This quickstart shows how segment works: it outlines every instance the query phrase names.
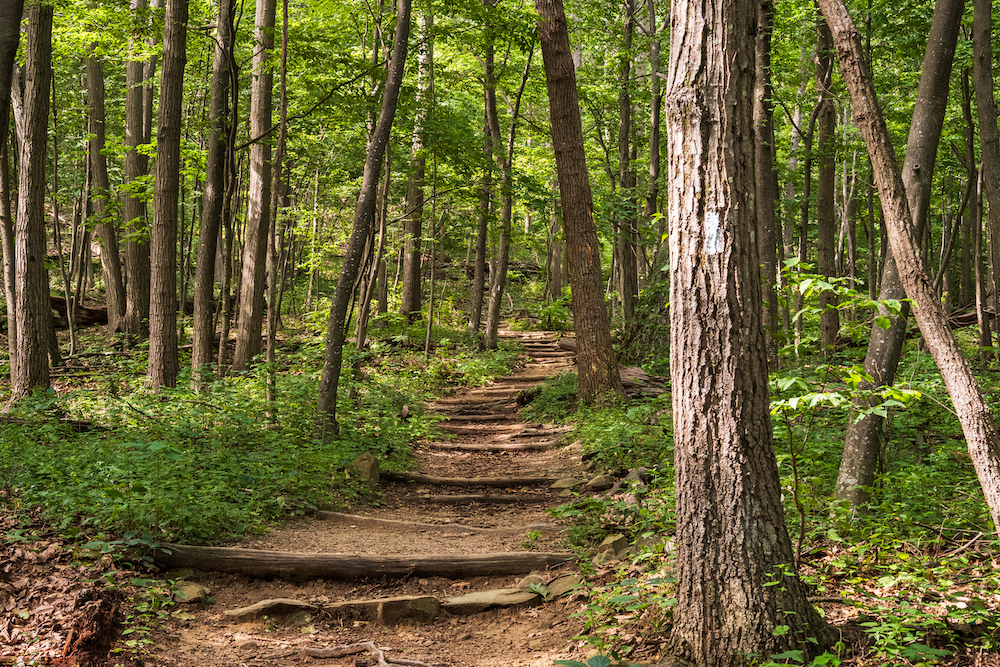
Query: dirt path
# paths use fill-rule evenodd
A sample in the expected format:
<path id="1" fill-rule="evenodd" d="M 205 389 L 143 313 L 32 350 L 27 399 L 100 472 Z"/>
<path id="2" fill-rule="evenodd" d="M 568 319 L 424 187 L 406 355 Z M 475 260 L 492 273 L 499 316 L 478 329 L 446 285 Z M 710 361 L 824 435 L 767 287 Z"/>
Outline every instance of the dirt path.
<path id="1" fill-rule="evenodd" d="M 326 513 L 234 547 L 301 554 L 347 554 L 364 572 L 381 573 L 400 562 L 410 569 L 403 576 L 377 574 L 369 579 L 335 573 L 294 583 L 288 580 L 198 571 L 188 579 L 211 588 L 213 605 L 183 605 L 183 617 L 172 623 L 169 634 L 158 636 L 153 654 L 157 665 L 376 665 L 373 651 L 329 658 L 331 647 L 369 641 L 383 649 L 386 660 L 416 661 L 435 667 L 551 666 L 556 659 L 581 657 L 572 637 L 582 632 L 580 620 L 569 617 L 581 607 L 572 593 L 546 600 L 525 590 L 467 598 L 469 593 L 528 587 L 524 577 L 534 570 L 538 582 L 554 593 L 576 581 L 559 528 L 545 511 L 565 501 L 549 488 L 553 479 L 584 476 L 578 450 L 564 445 L 565 430 L 550 424 L 526 424 L 519 419 L 516 395 L 572 364 L 572 354 L 558 348 L 552 335 L 544 332 L 501 333 L 526 345 L 528 363 L 512 377 L 432 403 L 429 408 L 447 416 L 439 427 L 451 437 L 421 446 L 415 454 L 414 478 L 384 478 L 381 507 L 359 509 L 356 515 Z M 239 621 L 226 613 L 274 598 L 298 601 L 267 609 L 252 620 Z M 466 560 L 488 561 L 507 573 L 480 577 Z M 338 603 L 410 595 L 406 601 L 350 607 Z M 562 564 L 537 566 L 522 561 L 534 558 Z M 194 562 L 207 562 L 202 554 Z"/>

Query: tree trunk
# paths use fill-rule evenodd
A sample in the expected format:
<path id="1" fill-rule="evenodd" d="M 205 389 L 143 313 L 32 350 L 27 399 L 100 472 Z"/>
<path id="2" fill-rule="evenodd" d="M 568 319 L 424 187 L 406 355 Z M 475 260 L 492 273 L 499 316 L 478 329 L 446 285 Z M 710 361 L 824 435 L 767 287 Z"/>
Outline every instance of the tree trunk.
<path id="1" fill-rule="evenodd" d="M 916 319 L 928 348 L 940 370 L 963 428 L 969 451 L 995 525 L 1000 527 L 1000 441 L 990 413 L 967 361 L 942 311 L 921 257 L 903 182 L 867 65 L 863 59 L 859 35 L 842 0 L 817 0 L 833 31 L 842 73 L 849 91 L 857 122 L 873 162 L 876 183 L 882 200 L 888 235 L 907 296 L 913 301 Z"/>
<path id="2" fill-rule="evenodd" d="M 619 60 L 619 81 L 618 182 L 621 208 L 618 216 L 617 251 L 620 278 L 619 285 L 623 318 L 627 332 L 633 331 L 635 326 L 635 309 L 638 296 L 637 225 L 637 210 L 634 202 L 636 179 L 631 163 L 632 133 L 633 117 L 631 89 L 633 76 L 632 71 L 632 46 L 635 29 L 635 0 L 624 0 L 623 37 Z"/>
<path id="3" fill-rule="evenodd" d="M 817 50 L 816 83 L 819 93 L 817 120 L 817 142 L 818 164 L 817 187 L 817 272 L 828 280 L 836 277 L 837 272 L 835 260 L 836 212 L 834 197 L 836 182 L 835 142 L 836 138 L 836 113 L 832 88 L 833 82 L 833 68 L 832 35 L 824 20 L 819 16 L 817 23 Z M 832 290 L 824 290 L 819 294 L 820 321 L 820 352 L 825 356 L 832 356 L 836 350 L 836 343 L 839 330 L 839 313 L 836 295 Z"/>
<path id="4" fill-rule="evenodd" d="M 973 80 L 975 92 L 981 151 L 981 165 L 985 195 L 988 204 L 987 225 L 989 232 L 991 266 L 990 283 L 993 297 L 991 305 L 995 312 L 1000 312 L 1000 297 L 997 293 L 997 287 L 1000 283 L 997 273 L 1000 269 L 1000 130 L 997 125 L 998 117 L 994 93 L 992 62 L 992 5 L 991 0 L 973 0 L 974 9 L 973 30 Z"/>
<path id="5" fill-rule="evenodd" d="M 964 0 L 937 0 L 912 119 L 903 172 L 906 193 L 918 239 L 929 205 L 933 170 L 947 102 L 951 67 L 955 51 Z M 880 449 L 881 418 L 871 413 L 849 423 L 835 493 L 856 509 L 869 500 Z M 884 308 L 879 309 L 878 317 L 891 317 L 888 330 L 874 324 L 865 360 L 865 372 L 872 377 L 873 382 L 860 384 L 862 390 L 873 390 L 893 384 L 905 338 L 907 305 L 904 301 L 902 316 L 893 316 Z M 882 274 L 879 300 L 903 300 L 906 295 L 900 279 L 893 253 L 888 251 Z M 868 402 L 859 402 L 858 409 L 869 407 Z"/>
<path id="6" fill-rule="evenodd" d="M 113 334 L 123 330 L 125 310 L 125 289 L 122 274 L 116 223 L 110 209 L 109 202 L 111 192 L 105 148 L 105 89 L 103 68 L 95 53 L 97 46 L 95 42 L 86 60 L 86 73 L 89 108 L 89 149 L 91 164 L 92 188 L 95 213 L 98 221 L 96 230 L 101 249 L 101 262 L 105 289 L 109 331 Z"/>
<path id="7" fill-rule="evenodd" d="M 755 52 L 756 75 L 754 93 L 753 121 L 755 132 L 755 198 L 757 222 L 757 248 L 763 274 L 764 306 L 761 320 L 767 332 L 767 355 L 770 368 L 776 367 L 778 347 L 776 339 L 778 303 L 775 285 L 777 278 L 777 264 L 775 231 L 777 226 L 778 194 L 778 184 L 774 150 L 775 140 L 773 114 L 773 88 L 771 78 L 771 46 L 773 30 L 774 0 L 759 0 Z"/>
<path id="8" fill-rule="evenodd" d="M 23 14 L 23 0 L 11 0 L 0 5 L 0 145 L 0 203 L 2 216 L 4 287 L 6 310 L 9 363 L 12 375 L 16 360 L 17 321 L 15 315 L 15 268 L 14 227 L 9 157 L 9 128 L 11 89 L 14 62 L 20 41 L 20 27 Z"/>
<path id="9" fill-rule="evenodd" d="M 14 307 L 18 325 L 15 344 L 18 362 L 11 372 L 11 398 L 15 400 L 26 397 L 34 388 L 47 389 L 50 385 L 48 351 L 51 316 L 48 275 L 45 265 L 46 254 L 45 225 L 46 173 L 52 49 L 51 41 L 53 9 L 51 5 L 37 3 L 29 6 L 25 50 L 25 75 L 23 99 L 24 133 L 20 147 L 18 201 L 15 231 L 15 274 L 18 287 Z"/>
<path id="10" fill-rule="evenodd" d="M 271 195 L 271 153 L 270 140 L 263 135 L 271 128 L 273 71 L 269 59 L 273 49 L 276 6 L 276 0 L 259 0 L 256 11 L 250 114 L 250 134 L 253 141 L 250 151 L 249 205 L 243 256 L 236 343 L 232 366 L 233 370 L 243 370 L 254 356 L 260 352 L 264 313 L 264 278 L 268 240 L 268 221 Z"/>
<path id="11" fill-rule="evenodd" d="M 410 25 L 411 0 L 398 0 L 395 35 L 392 54 L 386 79 L 380 114 L 368 146 L 362 183 L 355 211 L 353 228 L 344 257 L 342 268 L 333 300 L 328 325 L 326 347 L 317 404 L 317 424 L 320 437 L 325 441 L 337 433 L 336 406 L 346 333 L 345 329 L 348 311 L 358 274 L 364 261 L 364 254 L 374 221 L 380 169 L 391 131 L 403 77 Z"/>
<path id="12" fill-rule="evenodd" d="M 125 249 L 126 277 L 126 299 L 124 327 L 130 343 L 134 343 L 148 334 L 150 288 L 150 264 L 148 230 L 145 201 L 141 194 L 130 189 L 124 196 L 122 207 L 126 234 Z M 124 179 L 126 187 L 135 188 L 138 180 L 148 174 L 148 158 L 137 150 L 138 146 L 148 142 L 150 138 L 146 131 L 144 93 L 151 81 L 145 77 L 145 62 L 131 57 L 126 63 L 126 81 L 125 102 L 126 130 L 125 143 L 128 149 L 124 159 Z M 146 10 L 148 0 L 131 0 L 132 13 L 138 13 Z M 136 39 L 132 37 L 129 50 L 137 50 L 139 46 Z"/>
<path id="13" fill-rule="evenodd" d="M 573 58 L 562 0 L 536 0 L 536 9 L 540 17 L 539 28 L 549 101 L 552 138 L 559 183 L 572 292 L 572 307 L 578 345 L 578 397 L 583 404 L 599 404 L 619 401 L 624 394 L 611 341 L 609 322 L 604 300 L 598 240 L 592 214 L 593 205 L 586 162 Z"/>
<path id="14" fill-rule="evenodd" d="M 226 166 L 234 158 L 229 144 L 228 105 L 232 55 L 235 35 L 233 24 L 235 0 L 220 0 L 219 7 L 210 93 L 210 105 L 206 140 L 207 146 L 206 176 L 203 195 L 194 291 L 192 358 L 192 388 L 199 389 L 212 374 L 210 367 L 213 357 L 215 326 L 215 312 L 214 293 L 219 233 L 221 227 L 227 175 Z"/>
<path id="15" fill-rule="evenodd" d="M 667 124 L 670 149 L 669 192 L 671 267 L 671 352 L 677 500 L 677 601 L 670 645 L 672 654 L 706 667 L 750 664 L 748 654 L 763 656 L 790 648 L 819 653 L 830 637 L 827 626 L 806 599 L 806 590 L 792 568 L 795 560 L 785 524 L 770 422 L 765 335 L 760 321 L 761 295 L 757 247 L 752 238 L 755 222 L 752 111 L 754 38 L 757 26 L 755 0 L 718 0 L 706 3 L 673 3 L 671 64 L 667 81 Z"/>
<path id="16" fill-rule="evenodd" d="M 657 23 L 655 2 L 648 1 L 648 9 L 649 31 L 653 36 L 650 42 L 649 60 L 650 70 L 651 107 L 650 116 L 649 157 L 649 168 L 644 212 L 648 220 L 652 220 L 658 210 L 658 206 L 660 171 L 660 153 L 661 111 L 663 99 L 660 80 L 661 60 L 661 43 L 660 34 L 666 30 L 666 26 L 658 28 Z"/>
<path id="17" fill-rule="evenodd" d="M 411 321 L 420 315 L 422 297 L 421 292 L 422 273 L 421 268 L 422 225 L 424 212 L 424 183 L 426 163 L 427 126 L 434 97 L 433 54 L 433 12 L 428 8 L 422 12 L 419 21 L 420 38 L 418 42 L 417 57 L 418 62 L 416 107 L 407 185 L 406 212 L 403 222 L 403 247 L 402 290 L 400 312 Z"/>
<path id="18" fill-rule="evenodd" d="M 175 386 L 179 368 L 177 332 L 177 289 L 176 282 L 177 258 L 178 198 L 180 175 L 180 153 L 184 72 L 186 60 L 186 34 L 188 14 L 188 0 L 168 0 L 163 39 L 163 64 L 160 89 L 159 118 L 157 132 L 156 176 L 154 190 L 154 218 L 151 236 L 150 345 L 147 382 L 153 391 Z"/>

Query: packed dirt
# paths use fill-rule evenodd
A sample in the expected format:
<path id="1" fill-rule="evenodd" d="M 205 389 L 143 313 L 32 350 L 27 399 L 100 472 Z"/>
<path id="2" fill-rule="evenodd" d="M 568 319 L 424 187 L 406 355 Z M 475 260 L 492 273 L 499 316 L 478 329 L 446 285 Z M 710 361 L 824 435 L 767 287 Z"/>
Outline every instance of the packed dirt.
<path id="1" fill-rule="evenodd" d="M 306 558 L 343 553 L 362 564 L 425 556 L 446 570 L 425 575 L 415 569 L 401 576 L 301 577 L 291 570 L 264 576 L 233 571 L 168 570 L 156 576 L 202 585 L 184 592 L 196 601 L 165 606 L 173 613 L 166 624 L 153 624 L 149 633 L 120 638 L 113 662 L 100 662 L 101 638 L 118 630 L 123 619 L 111 612 L 110 589 L 94 579 L 120 583 L 135 573 L 105 573 L 114 569 L 108 561 L 86 568 L 72 564 L 71 555 L 40 544 L 8 545 L 0 563 L 0 607 L 9 617 L 0 621 L 0 664 L 139 664 L 189 667 L 211 665 L 359 665 L 392 664 L 441 667 L 551 666 L 558 659 L 584 660 L 591 652 L 575 637 L 582 632 L 580 577 L 560 528 L 547 510 L 567 501 L 549 486 L 556 479 L 588 480 L 578 449 L 565 441 L 566 430 L 551 424 L 524 424 L 518 415 L 517 394 L 572 364 L 572 353 L 559 348 L 550 333 L 503 333 L 526 344 L 527 362 L 515 375 L 484 388 L 470 390 L 427 406 L 446 416 L 440 427 L 450 436 L 417 447 L 414 471 L 431 477 L 413 481 L 383 477 L 379 507 L 356 507 L 352 514 L 320 513 L 267 534 L 224 546 L 234 548 L 234 562 L 262 550 Z M 498 574 L 463 575 L 463 558 L 515 559 Z M 559 563 L 542 568 L 518 567 L 517 560 L 535 554 Z M 408 595 L 401 612 L 378 600 Z M 469 593 L 488 592 L 487 603 L 469 602 Z M 244 610 L 263 601 L 270 607 L 258 612 Z M 350 601 L 370 601 L 358 607 L 337 606 Z M 481 478 L 515 478 L 514 483 Z M 453 575 L 444 563 L 458 563 Z"/>

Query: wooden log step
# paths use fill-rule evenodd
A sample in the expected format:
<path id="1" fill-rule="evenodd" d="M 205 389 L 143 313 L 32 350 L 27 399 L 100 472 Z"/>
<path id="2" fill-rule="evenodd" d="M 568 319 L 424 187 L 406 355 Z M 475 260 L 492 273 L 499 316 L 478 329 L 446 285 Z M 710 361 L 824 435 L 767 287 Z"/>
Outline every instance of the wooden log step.
<path id="1" fill-rule="evenodd" d="M 496 452 L 511 451 L 547 451 L 563 444 L 560 439 L 542 441 L 515 443 L 465 443 L 435 442 L 427 443 L 426 446 L 432 449 L 441 450 L 476 451 Z"/>
<path id="2" fill-rule="evenodd" d="M 155 564 L 163 569 L 186 568 L 207 571 L 233 573 L 265 578 L 279 578 L 293 580 L 324 579 L 347 580 L 438 576 L 455 579 L 479 576 L 498 576 L 524 573 L 561 564 L 577 558 L 574 552 L 506 552 L 482 554 L 433 554 L 409 556 L 370 556 L 355 554 L 301 553 L 222 547 L 210 547 L 170 544 L 156 549 L 152 555 Z"/>
<path id="3" fill-rule="evenodd" d="M 404 482 L 411 482 L 439 486 L 506 488 L 521 486 L 548 486 L 557 481 L 558 477 L 489 477 L 457 478 L 443 477 L 411 472 L 401 473 L 382 473 L 382 477 L 391 481 Z"/>
<path id="4" fill-rule="evenodd" d="M 432 495 L 411 494 L 401 497 L 402 501 L 409 503 L 454 504 L 472 504 L 476 503 L 485 504 L 533 504 L 551 502 L 552 497 L 547 495 L 513 494 L 442 494 Z"/>
<path id="5" fill-rule="evenodd" d="M 505 440 L 521 437 L 529 438 L 534 437 L 545 437 L 565 433 L 571 431 L 573 426 L 557 426 L 545 427 L 540 425 L 538 426 L 526 426 L 522 431 L 515 433 L 503 433 L 497 436 L 498 439 Z"/>
<path id="6" fill-rule="evenodd" d="M 445 534 L 459 535 L 480 534 L 485 533 L 493 535 L 512 535 L 525 534 L 536 531 L 548 534 L 554 534 L 560 530 L 556 524 L 536 523 L 520 527 L 505 527 L 487 528 L 455 523 L 436 524 L 378 518 L 337 512 L 317 511 L 314 516 L 318 519 L 341 525 L 347 525 L 367 529 L 380 529 L 410 532 L 435 532 Z"/>
<path id="7" fill-rule="evenodd" d="M 502 424 L 491 423 L 478 426 L 473 426 L 466 424 L 452 424 L 440 423 L 435 426 L 441 430 L 456 435 L 476 435 L 502 433 L 506 433 L 513 436 L 524 430 L 524 424 L 516 423 Z"/>
<path id="8" fill-rule="evenodd" d="M 505 414 L 492 413 L 490 414 L 450 414 L 443 420 L 436 424 L 440 429 L 449 422 L 492 422 L 509 421 L 513 419 L 513 415 Z"/>

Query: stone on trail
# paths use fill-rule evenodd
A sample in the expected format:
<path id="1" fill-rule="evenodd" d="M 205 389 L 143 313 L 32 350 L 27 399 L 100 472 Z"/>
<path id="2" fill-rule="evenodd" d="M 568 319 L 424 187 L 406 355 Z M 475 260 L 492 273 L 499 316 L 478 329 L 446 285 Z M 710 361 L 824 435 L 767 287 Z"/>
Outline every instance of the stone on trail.
<path id="1" fill-rule="evenodd" d="M 311 618 L 311 614 L 318 611 L 318 607 L 303 601 L 285 598 L 263 600 L 247 607 L 231 610 L 225 610 L 222 614 L 241 622 L 253 621 L 266 615 L 276 622 L 291 625 L 303 625 L 309 622 L 306 618 Z"/>
<path id="2" fill-rule="evenodd" d="M 619 558 L 628 549 L 629 545 L 628 539 L 624 535 L 618 534 L 612 534 L 605 538 L 597 550 L 597 554 L 610 553 Z"/>
<path id="3" fill-rule="evenodd" d="M 537 594 L 515 589 L 501 589 L 477 592 L 445 600 L 442 607 L 447 612 L 457 615 L 470 615 L 486 611 L 497 607 L 514 608 L 532 606 L 541 602 L 541 596 Z"/>
<path id="4" fill-rule="evenodd" d="M 535 584 L 544 586 L 546 582 L 545 578 L 536 572 L 532 572 L 521 579 L 516 586 L 517 590 L 527 591 L 532 584 Z"/>
<path id="5" fill-rule="evenodd" d="M 350 465 L 350 471 L 358 477 L 362 481 L 366 482 L 370 488 L 374 488 L 378 486 L 380 482 L 380 477 L 378 460 L 371 453 L 364 453 L 356 458 Z"/>
<path id="6" fill-rule="evenodd" d="M 204 602 L 211 594 L 211 590 L 205 586 L 194 582 L 180 581 L 175 584 L 172 588 L 174 602 L 191 604 Z"/>
<path id="7" fill-rule="evenodd" d="M 593 493 L 607 490 L 613 487 L 615 483 L 614 478 L 609 475 L 603 474 L 595 477 L 590 480 L 584 485 L 582 489 L 584 492 Z"/>
<path id="8" fill-rule="evenodd" d="M 555 490 L 562 489 L 572 489 L 584 483 L 580 480 L 573 478 L 563 478 L 554 482 L 549 488 Z"/>
<path id="9" fill-rule="evenodd" d="M 580 575 L 572 574 L 556 577 L 547 585 L 548 593 L 545 600 L 550 600 L 564 595 L 574 590 L 579 587 L 584 583 L 584 579 Z"/>
<path id="10" fill-rule="evenodd" d="M 386 625 L 394 625 L 402 621 L 410 621 L 416 623 L 429 623 L 436 619 L 441 609 L 441 602 L 433 596 L 399 596 L 387 598 L 351 600 L 324 606 L 324 611 L 337 618 L 372 621 Z"/>

